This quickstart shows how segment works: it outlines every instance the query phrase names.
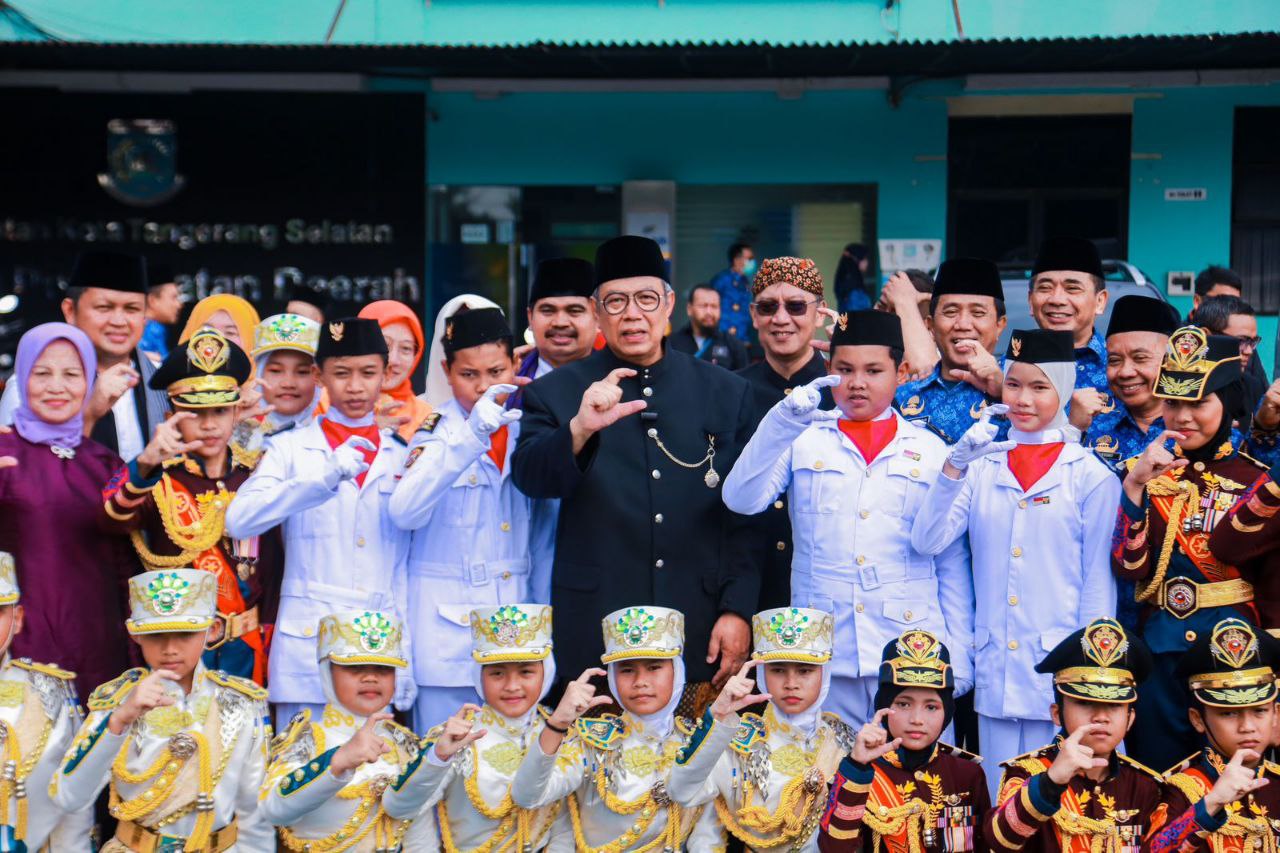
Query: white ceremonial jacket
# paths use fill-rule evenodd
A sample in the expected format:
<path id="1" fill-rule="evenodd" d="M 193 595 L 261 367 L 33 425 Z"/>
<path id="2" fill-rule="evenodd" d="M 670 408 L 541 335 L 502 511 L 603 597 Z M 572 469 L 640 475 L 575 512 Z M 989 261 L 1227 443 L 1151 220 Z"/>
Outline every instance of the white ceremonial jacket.
<path id="1" fill-rule="evenodd" d="M 911 546 L 911 530 L 931 485 L 938 476 L 949 449 L 936 435 L 893 412 L 897 433 L 868 466 L 854 443 L 831 420 L 808 424 L 792 419 L 780 403 L 768 412 L 723 485 L 724 502 L 735 513 L 758 514 L 785 491 L 793 534 L 791 604 L 833 613 L 836 619 L 833 676 L 873 677 L 878 674 L 884 646 L 909 629 L 924 629 L 937 635 L 950 649 L 959 694 L 973 684 L 972 647 L 974 593 L 968 558 L 962 542 L 929 555 Z"/>
<path id="2" fill-rule="evenodd" d="M 475 726 L 487 730 L 484 736 L 444 762 L 435 756 L 434 743 L 441 729 L 437 726 L 426 737 L 423 748 L 425 755 L 409 779 L 410 784 L 423 783 L 428 793 L 427 806 L 435 824 L 452 842 L 447 847 L 433 846 L 422 850 L 472 850 L 480 848 L 497 850 L 570 852 L 575 848 L 564 802 L 550 803 L 521 815 L 511 798 L 512 781 L 525 755 L 542 731 L 544 717 L 539 709 L 531 725 L 523 726 L 498 714 L 486 705 L 477 716 Z M 518 846 L 513 843 L 522 823 L 527 825 L 527 835 Z M 472 794 L 478 797 L 490 814 L 483 814 L 472 804 Z"/>
<path id="3" fill-rule="evenodd" d="M 409 784 L 407 778 L 422 760 L 418 737 L 410 730 L 391 722 L 381 724 L 381 733 L 391 750 L 378 760 L 337 776 L 329 767 L 335 752 L 355 735 L 366 721 L 327 704 L 320 722 L 311 720 L 309 711 L 299 712 L 272 748 L 272 756 L 261 795 L 260 813 L 266 822 L 280 827 L 289 844 L 301 848 L 310 843 L 317 850 L 337 849 L 345 839 L 361 839 L 346 849 L 354 853 L 372 853 L 385 849 L 420 850 L 434 841 L 434 824 L 427 820 L 426 841 L 414 837 L 415 820 L 429 793 L 424 783 Z"/>
<path id="4" fill-rule="evenodd" d="M 165 836 L 186 839 L 192 834 L 200 811 L 195 808 L 200 774 L 198 750 L 186 757 L 172 756 L 167 764 L 157 762 L 178 735 L 202 735 L 208 745 L 213 794 L 213 831 L 237 822 L 237 842 L 229 849 L 238 853 L 275 853 L 276 843 L 274 829 L 260 818 L 257 795 L 264 779 L 269 732 L 265 691 L 250 681 L 196 665 L 191 692 L 172 705 L 153 708 L 119 736 L 108 729 L 109 716 L 150 671 L 138 667 L 97 688 L 89 699 L 89 713 L 51 784 L 50 793 L 56 806 L 70 812 L 90 807 L 108 782 L 112 780 L 124 804 L 139 801 L 147 790 L 169 790 L 158 807 L 134 821 Z M 126 772 L 145 778 L 132 782 L 117 778 L 112 764 L 123 752 Z"/>
<path id="5" fill-rule="evenodd" d="M 404 622 L 406 650 L 411 648 L 412 625 L 406 620 L 406 560 L 411 536 L 391 522 L 388 505 L 407 454 L 407 447 L 388 430 L 382 429 L 378 452 L 360 487 L 353 478 L 331 487 L 323 480 L 330 448 L 318 419 L 307 426 L 273 435 L 257 468 L 233 498 L 226 519 L 227 535 L 236 539 L 260 535 L 277 525 L 284 524 L 285 564 L 280 601 L 269 661 L 270 701 L 323 705 L 326 701 L 316 659 L 316 630 L 320 618 L 338 611 L 364 609 L 393 612 Z M 397 676 L 396 706 L 403 710 L 411 705 L 414 691 L 409 676 Z"/>
<path id="6" fill-rule="evenodd" d="M 25 787 L 25 833 L 16 835 L 16 840 L 24 842 L 28 850 L 39 851 L 48 842 L 52 850 L 89 851 L 93 849 L 90 837 L 94 820 L 92 804 L 68 813 L 56 806 L 47 793 L 51 781 L 82 722 L 72 673 L 48 665 L 35 663 L 28 658 L 12 659 L 6 654 L 0 668 L 0 722 L 4 735 L 0 748 L 7 751 L 16 745 L 16 780 Z M 7 802 L 0 800 L 8 825 L 16 832 L 21 821 L 18 799 L 10 795 Z"/>
<path id="7" fill-rule="evenodd" d="M 1037 674 L 1033 667 L 1066 637 L 1094 619 L 1115 616 L 1116 586 L 1111 572 L 1110 551 L 1122 483 L 1088 450 L 1068 441 L 1052 468 L 1026 493 L 1008 467 L 1007 452 L 995 453 L 972 462 L 962 480 L 939 476 L 930 491 L 912 529 L 912 543 L 924 553 L 938 553 L 952 546 L 968 530 L 977 600 L 975 622 L 976 673 L 975 706 L 978 713 L 994 718 L 1048 720 L 1053 693 L 1051 676 Z"/>
<path id="8" fill-rule="evenodd" d="M 570 826 L 581 832 L 586 844 L 595 849 L 621 840 L 623 850 L 641 849 L 667 833 L 669 809 L 659 801 L 668 800 L 680 808 L 682 849 L 694 853 L 711 853 L 724 850 L 724 838 L 711 805 L 716 793 L 710 777 L 716 760 L 734 734 L 735 725 L 708 723 L 709 713 L 699 725 L 707 730 L 699 749 L 691 750 L 683 763 L 676 759 L 698 729 L 678 724 L 662 740 L 645 728 L 627 713 L 579 720 L 555 755 L 546 755 L 533 739 L 510 787 L 514 803 L 526 808 L 538 808 L 562 800 L 570 811 Z M 612 810 L 600 793 L 601 784 L 609 796 L 631 805 L 638 804 L 660 786 L 656 801 L 628 814 Z"/>
<path id="9" fill-rule="evenodd" d="M 412 654 L 415 681 L 422 686 L 470 686 L 474 669 L 471 648 L 470 611 L 476 607 L 523 603 L 548 603 L 533 596 L 530 553 L 532 500 L 517 490 L 510 477 L 510 460 L 519 435 L 519 422 L 509 425 L 504 465 L 500 472 L 489 454 L 489 443 L 481 442 L 469 428 L 461 406 L 452 398 L 436 411 L 440 416 L 431 427 L 418 430 L 410 443 L 407 463 L 389 502 L 390 517 L 401 530 L 413 532 L 407 565 L 407 614 L 417 643 Z"/>
<path id="10" fill-rule="evenodd" d="M 712 778 L 718 794 L 717 808 L 729 811 L 733 821 L 740 822 L 742 809 L 747 806 L 764 807 L 771 816 L 777 817 L 787 785 L 817 768 L 821 778 L 821 784 L 815 784 L 809 811 L 804 814 L 800 832 L 789 840 L 783 840 L 781 829 L 770 832 L 738 824 L 746 835 L 768 839 L 771 843 L 768 849 L 783 849 L 800 853 L 814 853 L 818 850 L 817 829 L 827 805 L 829 786 L 841 759 L 852 750 L 855 732 L 834 713 L 823 713 L 811 738 L 778 720 L 770 703 L 764 715 L 743 714 L 729 749 L 722 754 L 714 769 Z M 746 850 L 757 853 L 757 849 L 748 845 Z M 747 786 L 751 788 L 749 804 L 747 798 Z M 795 809 L 794 800 L 787 805 Z M 808 793 L 802 788 L 799 795 Z"/>

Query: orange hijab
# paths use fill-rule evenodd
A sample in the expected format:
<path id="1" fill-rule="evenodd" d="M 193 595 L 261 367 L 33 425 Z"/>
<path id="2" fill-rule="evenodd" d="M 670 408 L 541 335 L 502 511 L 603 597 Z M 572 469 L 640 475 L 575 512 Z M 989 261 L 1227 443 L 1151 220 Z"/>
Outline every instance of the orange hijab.
<path id="1" fill-rule="evenodd" d="M 215 294 L 200 300 L 194 307 L 179 337 L 179 344 L 184 344 L 200 329 L 205 326 L 213 315 L 219 311 L 225 311 L 232 319 L 239 333 L 241 340 L 240 347 L 247 355 L 253 346 L 255 330 L 261 320 L 257 311 L 248 301 L 232 294 Z M 246 389 L 252 388 L 256 375 L 256 368 L 251 359 L 251 370 L 250 377 L 242 387 Z"/>
<path id="2" fill-rule="evenodd" d="M 384 389 L 379 404 L 380 408 L 393 400 L 400 404 L 389 411 L 393 416 L 410 418 L 397 431 L 402 438 L 408 441 L 432 412 L 431 406 L 416 396 L 412 391 L 411 377 L 423 358 L 425 342 L 421 323 L 410 307 L 396 300 L 378 300 L 364 307 L 358 314 L 359 318 L 376 320 L 382 329 L 399 322 L 408 328 L 416 342 L 416 353 L 414 361 L 405 379 L 396 388 Z"/>

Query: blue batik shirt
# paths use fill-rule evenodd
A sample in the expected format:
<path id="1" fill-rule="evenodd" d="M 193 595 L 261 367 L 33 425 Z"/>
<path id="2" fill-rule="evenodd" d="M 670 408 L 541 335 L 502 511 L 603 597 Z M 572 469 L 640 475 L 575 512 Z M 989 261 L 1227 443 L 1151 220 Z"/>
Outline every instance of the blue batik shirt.
<path id="1" fill-rule="evenodd" d="M 1109 392 L 1106 372 L 1107 358 L 1105 343 L 1101 336 L 1095 331 L 1085 347 L 1075 349 L 1076 369 L 1076 389 L 1093 388 L 1105 394 Z"/>
<path id="2" fill-rule="evenodd" d="M 979 418 L 983 408 L 994 401 L 968 382 L 944 380 L 941 375 L 942 366 L 940 362 L 927 377 L 900 385 L 896 393 L 894 405 L 906 420 L 926 427 L 936 433 L 948 444 L 954 444 Z M 1000 425 L 996 440 L 1005 440 L 1009 426 L 1006 418 L 1000 417 L 992 420 Z M 1004 359 L 998 361 L 1003 368 Z"/>
<path id="3" fill-rule="evenodd" d="M 720 328 L 722 332 L 744 342 L 749 342 L 752 325 L 749 310 L 751 301 L 750 280 L 746 275 L 727 268 L 712 278 L 710 284 L 719 293 L 721 304 Z"/>

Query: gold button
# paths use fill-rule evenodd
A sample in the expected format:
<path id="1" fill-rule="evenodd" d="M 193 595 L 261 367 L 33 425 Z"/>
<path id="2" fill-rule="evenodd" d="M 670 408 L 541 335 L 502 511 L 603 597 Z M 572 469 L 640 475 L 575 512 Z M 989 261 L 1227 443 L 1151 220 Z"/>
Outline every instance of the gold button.
<path id="1" fill-rule="evenodd" d="M 860 603 L 855 606 L 855 611 L 858 613 L 863 613 L 865 609 L 863 604 Z"/>
<path id="2" fill-rule="evenodd" d="M 784 502 L 781 500 L 776 500 L 773 505 L 775 509 L 784 509 Z"/>
<path id="3" fill-rule="evenodd" d="M 1022 554 L 1022 548 L 1015 546 L 1011 551 L 1012 557 L 1020 557 Z"/>
<path id="4" fill-rule="evenodd" d="M 814 470 L 822 470 L 824 467 L 824 462 L 821 460 L 817 460 L 814 464 Z"/>
<path id="5" fill-rule="evenodd" d="M 866 560 L 865 556 L 860 555 L 856 557 L 856 561 L 857 565 L 865 565 Z"/>
<path id="6" fill-rule="evenodd" d="M 1008 602 L 1010 606 L 1017 606 L 1018 602 L 1018 597 L 1015 595 L 1013 595 L 1008 597 Z"/>
<path id="7" fill-rule="evenodd" d="M 909 471 L 910 476 L 914 478 L 918 478 L 920 476 L 920 472 L 918 468 L 914 468 Z"/>
<path id="8" fill-rule="evenodd" d="M 356 543 L 358 547 L 365 547 L 366 541 L 364 537 L 359 537 Z"/>
<path id="9" fill-rule="evenodd" d="M 1192 643 L 1196 641 L 1197 635 L 1195 631 L 1187 630 L 1184 635 L 1187 642 Z"/>
<path id="10" fill-rule="evenodd" d="M 471 485 L 475 485 L 477 482 L 477 476 L 473 474 L 468 477 L 468 483 Z"/>
<path id="11" fill-rule="evenodd" d="M 309 637 L 314 635 L 314 628 L 310 627 L 308 627 L 303 630 L 303 635 Z"/>
<path id="12" fill-rule="evenodd" d="M 511 573 L 508 571 L 504 571 L 500 577 L 504 580 L 509 580 L 511 577 Z"/>
<path id="13" fill-rule="evenodd" d="M 1027 502 L 1024 500 L 1020 500 L 1017 506 L 1021 509 L 1025 509 L 1027 506 Z"/>
<path id="14" fill-rule="evenodd" d="M 500 529 L 504 532 L 509 532 L 511 528 L 510 522 L 501 522 Z"/>
<path id="15" fill-rule="evenodd" d="M 793 389 L 792 388 L 788 388 L 784 390 L 784 396 L 788 396 L 792 393 Z"/>
<path id="16" fill-rule="evenodd" d="M 1019 644 L 1017 640 L 1011 640 L 1008 644 L 1009 651 L 1010 650 L 1016 651 L 1019 647 Z"/>
<path id="17" fill-rule="evenodd" d="M 1205 467 L 1204 462 L 1198 461 L 1193 464 L 1194 470 L 1199 471 L 1205 471 Z"/>
<path id="18" fill-rule="evenodd" d="M 786 543 L 783 541 L 779 541 L 775 544 L 778 551 L 785 551 L 786 547 Z"/>
<path id="19" fill-rule="evenodd" d="M 865 519 L 869 518 L 870 512 L 864 509 L 859 512 L 860 518 Z"/>
<path id="20" fill-rule="evenodd" d="M 903 620 L 911 620 L 913 615 L 911 611 L 908 610 L 903 612 Z"/>

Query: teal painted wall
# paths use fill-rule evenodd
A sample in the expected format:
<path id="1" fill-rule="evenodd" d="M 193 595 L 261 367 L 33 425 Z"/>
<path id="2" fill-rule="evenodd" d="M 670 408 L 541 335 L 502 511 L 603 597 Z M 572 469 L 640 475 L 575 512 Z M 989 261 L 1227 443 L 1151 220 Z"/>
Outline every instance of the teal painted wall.
<path id="1" fill-rule="evenodd" d="M 656 0 L 348 0 L 333 41 L 341 43 L 518 44 L 540 41 L 625 42 L 703 41 L 755 41 L 785 44 L 800 42 L 950 40 L 958 36 L 951 0 L 900 0 L 887 12 L 881 0 Z M 69 40 L 168 42 L 314 43 L 322 41 L 337 6 L 336 0 L 218 0 L 10 0 L 9 4 L 59 38 Z M 958 0 L 965 32 L 969 38 L 1047 38 L 1104 35 L 1235 33 L 1276 29 L 1275 0 L 992 0 Z M 0 17 L 0 40 L 37 37 Z"/>

